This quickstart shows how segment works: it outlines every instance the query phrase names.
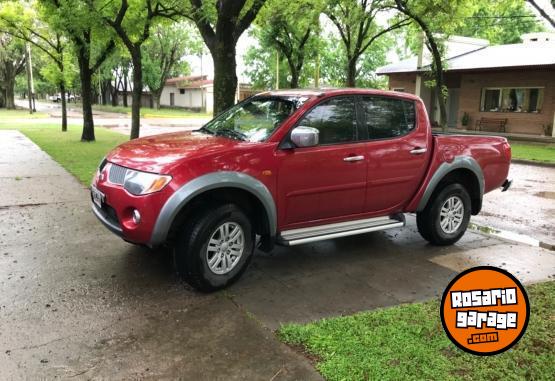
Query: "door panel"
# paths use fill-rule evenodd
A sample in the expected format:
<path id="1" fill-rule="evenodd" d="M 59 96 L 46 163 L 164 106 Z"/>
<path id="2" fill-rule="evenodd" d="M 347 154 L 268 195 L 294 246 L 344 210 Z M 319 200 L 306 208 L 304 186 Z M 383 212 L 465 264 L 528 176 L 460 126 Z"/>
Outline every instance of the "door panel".
<path id="1" fill-rule="evenodd" d="M 364 116 L 364 121 L 369 131 L 370 140 L 366 144 L 366 155 L 368 159 L 368 169 L 365 211 L 379 215 L 401 212 L 417 190 L 424 175 L 430 152 L 428 152 L 428 134 L 425 126 L 416 126 L 415 102 L 384 97 L 365 97 L 360 101 Z"/>
<path id="2" fill-rule="evenodd" d="M 366 187 L 367 160 L 353 161 L 345 161 L 346 158 L 364 155 L 365 143 L 360 143 L 298 149 L 284 152 L 280 154 L 281 160 L 278 184 L 280 201 L 286 208 L 279 208 L 285 212 L 284 224 L 289 224 L 343 216 L 352 214 L 361 213 L 364 209 L 364 203 Z"/>
<path id="3" fill-rule="evenodd" d="M 279 168 L 278 183 L 279 210 L 282 215 L 278 216 L 282 225 L 305 223 L 310 224 L 311 221 L 340 217 L 363 212 L 366 188 L 367 160 L 364 153 L 366 143 L 358 141 L 358 129 L 354 97 L 336 97 L 324 101 L 309 111 L 300 120 L 296 125 L 315 128 L 319 130 L 320 143 L 316 146 L 278 151 Z"/>

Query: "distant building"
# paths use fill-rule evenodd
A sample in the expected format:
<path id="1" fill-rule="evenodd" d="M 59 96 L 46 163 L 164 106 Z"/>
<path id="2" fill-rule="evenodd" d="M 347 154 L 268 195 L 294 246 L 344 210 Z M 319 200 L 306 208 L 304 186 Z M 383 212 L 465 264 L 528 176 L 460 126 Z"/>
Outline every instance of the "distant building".
<path id="1" fill-rule="evenodd" d="M 506 133 L 516 133 L 536 135 L 553 134 L 555 122 L 555 34 L 542 32 L 522 35 L 523 43 L 506 45 L 491 45 L 485 40 L 457 37 L 450 38 L 447 45 L 445 80 L 448 91 L 447 108 L 449 128 L 458 128 L 474 129 L 481 119 L 506 121 L 505 129 Z M 419 95 L 425 103 L 432 123 L 439 122 L 439 113 L 435 91 L 425 86 L 424 82 L 430 79 L 425 72 L 429 72 L 431 59 L 429 53 L 425 52 L 420 60 L 417 56 L 378 69 L 378 74 L 389 76 L 389 90 L 409 92 Z M 467 126 L 462 126 L 463 115 L 467 116 Z M 491 124 L 491 131 L 499 131 L 495 124 Z"/>
<path id="2" fill-rule="evenodd" d="M 180 107 L 196 111 L 205 111 L 209 113 L 213 112 L 213 80 L 209 80 L 206 75 L 202 76 L 188 76 L 169 78 L 166 82 L 160 98 L 160 105 L 170 107 Z"/>

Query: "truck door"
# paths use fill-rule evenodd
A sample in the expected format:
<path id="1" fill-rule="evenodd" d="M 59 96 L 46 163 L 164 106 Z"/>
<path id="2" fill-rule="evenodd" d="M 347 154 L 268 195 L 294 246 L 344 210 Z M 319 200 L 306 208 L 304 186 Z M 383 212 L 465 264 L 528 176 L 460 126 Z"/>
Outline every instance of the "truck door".
<path id="1" fill-rule="evenodd" d="M 357 121 L 354 96 L 338 96 L 321 102 L 306 113 L 296 125 L 319 129 L 319 144 L 315 146 L 278 151 L 279 166 L 278 189 L 280 209 L 280 220 L 283 225 L 300 224 L 308 225 L 312 222 L 322 223 L 326 220 L 363 213 L 366 188 L 367 160 L 364 154 L 366 142 L 360 141 Z"/>
<path id="2" fill-rule="evenodd" d="M 359 102 L 363 117 L 363 122 L 367 127 L 369 139 L 366 144 L 366 154 L 368 161 L 367 189 L 365 207 L 365 212 L 380 215 L 384 215 L 402 212 L 404 207 L 416 192 L 425 174 L 430 154 L 429 144 L 430 132 L 424 119 L 418 120 L 415 101 L 385 96 L 362 96 Z"/>

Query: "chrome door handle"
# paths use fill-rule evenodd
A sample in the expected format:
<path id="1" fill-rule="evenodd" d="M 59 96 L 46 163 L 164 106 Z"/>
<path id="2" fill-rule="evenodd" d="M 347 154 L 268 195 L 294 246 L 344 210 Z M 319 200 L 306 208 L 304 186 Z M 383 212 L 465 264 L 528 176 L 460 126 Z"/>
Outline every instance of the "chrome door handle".
<path id="1" fill-rule="evenodd" d="M 360 155 L 358 156 L 349 156 L 344 158 L 343 160 L 346 162 L 352 162 L 364 160 L 364 156 Z"/>
<path id="2" fill-rule="evenodd" d="M 416 155 L 422 154 L 427 152 L 427 148 L 415 148 L 410 151 L 411 154 Z"/>

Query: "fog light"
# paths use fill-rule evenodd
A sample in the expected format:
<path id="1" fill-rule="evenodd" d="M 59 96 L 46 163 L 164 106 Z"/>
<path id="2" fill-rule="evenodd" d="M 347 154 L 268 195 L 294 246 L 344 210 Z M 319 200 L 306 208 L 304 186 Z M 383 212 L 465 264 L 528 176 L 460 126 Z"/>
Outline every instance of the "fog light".
<path id="1" fill-rule="evenodd" d="M 138 225 L 141 221 L 141 216 L 139 211 L 135 209 L 134 208 L 132 215 L 132 219 L 134 223 Z"/>

